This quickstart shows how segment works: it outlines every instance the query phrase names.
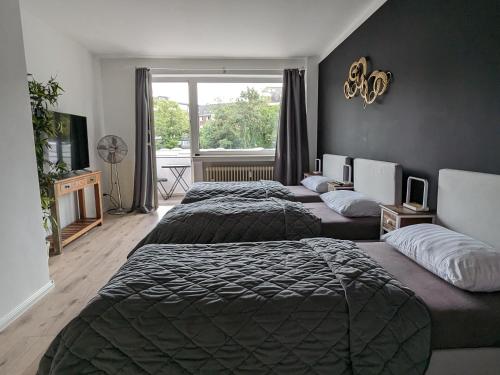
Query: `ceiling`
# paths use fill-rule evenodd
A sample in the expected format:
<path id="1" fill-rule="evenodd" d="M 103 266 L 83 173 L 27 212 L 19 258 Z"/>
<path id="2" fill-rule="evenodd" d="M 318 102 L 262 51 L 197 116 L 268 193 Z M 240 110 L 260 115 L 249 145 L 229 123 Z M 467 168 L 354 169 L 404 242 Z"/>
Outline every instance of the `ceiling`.
<path id="1" fill-rule="evenodd" d="M 386 0 L 43 0 L 21 0 L 21 9 L 44 21 L 59 31 L 78 41 L 95 54 L 107 56 L 150 57 L 229 57 L 282 58 L 318 55 L 324 57 L 380 6 Z"/>

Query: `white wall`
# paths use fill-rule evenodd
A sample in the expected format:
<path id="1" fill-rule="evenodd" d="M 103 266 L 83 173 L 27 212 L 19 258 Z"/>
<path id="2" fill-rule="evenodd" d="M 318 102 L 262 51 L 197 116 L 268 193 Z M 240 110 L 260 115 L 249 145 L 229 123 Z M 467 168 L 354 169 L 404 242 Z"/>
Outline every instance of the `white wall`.
<path id="1" fill-rule="evenodd" d="M 131 206 L 133 189 L 135 130 L 135 67 L 143 67 L 180 69 L 218 69 L 224 67 L 228 69 L 278 69 L 304 67 L 306 63 L 305 58 L 287 59 L 143 59 L 121 58 L 102 58 L 101 64 L 104 121 L 106 134 L 115 134 L 123 138 L 129 147 L 129 153 L 127 157 L 118 167 L 122 184 L 122 193 L 126 207 Z M 313 135 L 310 139 L 311 152 L 316 151 L 317 87 L 317 83 L 312 95 L 316 96 L 312 99 L 316 104 L 311 107 L 314 113 L 310 120 L 309 126 Z M 314 86 L 312 80 L 317 78 L 317 73 L 311 75 L 309 86 Z"/>
<path id="2" fill-rule="evenodd" d="M 57 31 L 40 19 L 21 8 L 23 33 L 27 68 L 36 80 L 45 82 L 54 75 L 65 91 L 60 98 L 56 110 L 62 112 L 80 115 L 87 118 L 90 166 L 92 170 L 102 169 L 103 165 L 95 152 L 97 140 L 103 135 L 101 109 L 102 99 L 100 95 L 100 62 L 88 50 L 78 43 Z M 63 227 L 75 219 L 75 209 L 76 205 L 74 195 L 70 194 L 64 197 L 61 206 L 61 224 Z M 88 210 L 88 216 L 95 215 L 92 193 L 89 188 L 87 194 Z"/>
<path id="3" fill-rule="evenodd" d="M 2 215 L 0 217 L 0 328 L 16 315 L 16 309 L 20 309 L 25 301 L 50 286 L 47 258 L 39 196 L 31 119 L 27 83 L 25 58 L 18 0 L 1 0 L 0 5 L 0 159 L 0 174 L 1 178 L 0 191 Z"/>

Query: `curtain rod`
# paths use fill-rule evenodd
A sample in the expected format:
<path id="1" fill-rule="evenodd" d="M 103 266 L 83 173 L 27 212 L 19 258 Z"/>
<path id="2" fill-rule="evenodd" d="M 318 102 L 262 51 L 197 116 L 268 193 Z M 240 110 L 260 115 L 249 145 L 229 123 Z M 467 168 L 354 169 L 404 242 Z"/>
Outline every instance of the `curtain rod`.
<path id="1" fill-rule="evenodd" d="M 162 68 L 156 67 L 158 68 L 148 68 L 151 70 L 174 71 L 223 71 L 221 72 L 230 71 L 277 71 L 282 72 L 285 68 L 280 69 L 274 68 L 224 68 L 226 67 L 218 68 Z M 307 70 L 304 66 L 296 69 L 303 70 Z M 142 67 L 136 66 L 137 69 Z"/>

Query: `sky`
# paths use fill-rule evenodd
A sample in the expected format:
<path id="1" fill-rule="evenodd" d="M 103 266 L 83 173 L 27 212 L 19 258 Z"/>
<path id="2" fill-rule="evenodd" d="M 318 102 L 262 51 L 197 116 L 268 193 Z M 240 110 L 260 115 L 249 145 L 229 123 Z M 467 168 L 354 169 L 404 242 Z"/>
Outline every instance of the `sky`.
<path id="1" fill-rule="evenodd" d="M 232 102 L 241 95 L 239 94 L 248 87 L 253 87 L 259 92 L 266 87 L 281 87 L 281 83 L 222 83 L 198 83 L 198 104 L 203 105 L 221 102 Z M 188 84 L 185 82 L 153 82 L 153 96 L 165 96 L 172 100 L 182 103 L 188 103 L 189 99 Z"/>

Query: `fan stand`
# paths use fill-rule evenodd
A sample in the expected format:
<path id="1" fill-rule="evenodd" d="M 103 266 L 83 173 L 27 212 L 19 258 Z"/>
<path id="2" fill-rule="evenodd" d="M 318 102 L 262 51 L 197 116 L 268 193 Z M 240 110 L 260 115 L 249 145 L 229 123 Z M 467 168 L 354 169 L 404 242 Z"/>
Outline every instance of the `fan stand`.
<path id="1" fill-rule="evenodd" d="M 108 196 L 112 208 L 108 209 L 107 212 L 112 215 L 124 215 L 128 213 L 126 209 L 123 206 L 119 177 L 117 166 L 127 154 L 128 150 L 126 143 L 120 137 L 113 135 L 106 135 L 98 141 L 97 149 L 99 155 L 105 162 L 110 164 L 110 183 Z M 116 187 L 117 200 L 114 196 L 114 191 Z"/>
<path id="2" fill-rule="evenodd" d="M 116 184 L 118 201 L 118 206 L 113 208 L 109 209 L 107 212 L 112 215 L 124 215 L 127 213 L 123 206 L 120 187 L 119 177 L 116 163 L 110 163 L 111 188 L 110 198 L 112 204 L 114 199 L 112 193 L 114 187 Z M 115 182 L 113 179 L 113 174 L 115 177 Z M 116 206 L 116 202 L 115 205 Z"/>

